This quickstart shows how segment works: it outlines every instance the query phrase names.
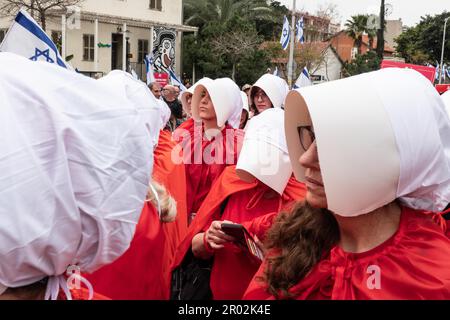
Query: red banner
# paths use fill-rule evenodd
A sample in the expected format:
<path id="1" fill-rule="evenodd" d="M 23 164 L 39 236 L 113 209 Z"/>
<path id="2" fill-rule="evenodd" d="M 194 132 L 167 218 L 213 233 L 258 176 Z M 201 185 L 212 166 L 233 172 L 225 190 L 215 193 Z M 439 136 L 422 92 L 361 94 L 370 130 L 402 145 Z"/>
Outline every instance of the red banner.
<path id="1" fill-rule="evenodd" d="M 434 84 L 436 70 L 432 67 L 430 67 L 419 65 L 409 64 L 395 61 L 387 60 L 383 60 L 381 64 L 381 68 L 390 68 L 394 67 L 399 68 L 407 68 L 412 69 L 417 71 L 426 77 L 430 82 Z"/>
<path id="2" fill-rule="evenodd" d="M 155 81 L 159 83 L 160 84 L 162 88 L 169 84 L 169 75 L 166 73 L 154 73 Z"/>
<path id="3" fill-rule="evenodd" d="M 437 84 L 436 87 L 437 91 L 441 94 L 445 93 L 446 91 L 450 90 L 450 84 Z"/>

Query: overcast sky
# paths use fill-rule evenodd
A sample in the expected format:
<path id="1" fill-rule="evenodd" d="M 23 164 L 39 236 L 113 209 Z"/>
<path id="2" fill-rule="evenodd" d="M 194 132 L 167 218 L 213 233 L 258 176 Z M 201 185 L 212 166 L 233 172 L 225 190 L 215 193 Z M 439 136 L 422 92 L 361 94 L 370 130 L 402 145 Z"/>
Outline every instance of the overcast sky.
<path id="1" fill-rule="evenodd" d="M 404 25 L 413 26 L 419 22 L 420 22 L 420 17 L 428 14 L 433 15 L 441 13 L 444 11 L 450 12 L 450 0 L 386 0 L 386 3 L 392 4 L 392 13 L 387 19 L 396 19 L 401 18 Z M 341 17 L 341 24 L 342 24 L 353 15 L 369 13 L 370 14 L 375 13 L 379 14 L 380 0 L 296 0 L 297 8 L 303 9 L 313 14 L 316 12 L 320 5 L 325 5 L 328 3 L 336 4 L 338 12 Z M 277 0 L 291 9 L 292 8 L 293 0 Z"/>

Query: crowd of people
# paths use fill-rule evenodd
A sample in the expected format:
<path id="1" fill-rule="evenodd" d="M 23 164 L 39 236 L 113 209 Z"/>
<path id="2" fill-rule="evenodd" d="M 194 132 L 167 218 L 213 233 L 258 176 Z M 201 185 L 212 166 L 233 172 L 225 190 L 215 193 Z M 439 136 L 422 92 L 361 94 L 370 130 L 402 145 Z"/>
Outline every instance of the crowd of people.
<path id="1" fill-rule="evenodd" d="M 0 299 L 21 299 L 206 300 L 327 299 L 344 300 L 391 299 L 450 299 L 450 121 L 450 91 L 440 96 L 431 83 L 415 70 L 391 68 L 291 91 L 285 79 L 265 73 L 252 85 L 239 86 L 229 78 L 201 79 L 181 93 L 179 87 L 152 83 L 148 86 L 125 72 L 114 71 L 97 81 L 51 64 L 36 62 L 8 53 L 0 53 L 0 214 Z"/>

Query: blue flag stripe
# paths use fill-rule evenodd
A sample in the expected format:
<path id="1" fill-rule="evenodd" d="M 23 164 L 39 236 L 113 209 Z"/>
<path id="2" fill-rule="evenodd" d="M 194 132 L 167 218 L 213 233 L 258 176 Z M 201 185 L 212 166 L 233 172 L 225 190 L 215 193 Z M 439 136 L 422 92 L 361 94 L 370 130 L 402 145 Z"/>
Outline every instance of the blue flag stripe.
<path id="1" fill-rule="evenodd" d="M 309 74 L 307 70 L 305 69 L 304 68 L 302 72 L 309 80 Z"/>
<path id="2" fill-rule="evenodd" d="M 286 48 L 288 45 L 290 40 L 290 36 L 289 35 L 286 39 L 285 44 L 284 42 L 282 46 L 284 47 L 282 48 Z"/>
<path id="3" fill-rule="evenodd" d="M 62 67 L 67 68 L 65 64 L 59 57 L 58 51 L 55 44 L 52 41 L 45 32 L 44 32 L 31 21 L 24 15 L 20 12 L 19 12 L 15 20 L 15 21 L 46 44 L 54 51 L 57 59 L 57 64 Z"/>

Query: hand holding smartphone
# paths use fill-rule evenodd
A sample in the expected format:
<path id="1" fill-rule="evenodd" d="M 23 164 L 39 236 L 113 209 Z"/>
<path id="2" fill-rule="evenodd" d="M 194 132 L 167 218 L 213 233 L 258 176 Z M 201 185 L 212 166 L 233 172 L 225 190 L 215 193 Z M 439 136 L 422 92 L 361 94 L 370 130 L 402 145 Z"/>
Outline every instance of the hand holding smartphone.
<path id="1" fill-rule="evenodd" d="M 239 224 L 226 223 L 222 223 L 221 228 L 223 232 L 235 238 L 236 242 L 242 247 L 247 249 L 251 254 L 257 258 L 262 261 L 264 257 L 263 252 L 259 248 L 253 238 L 243 225 Z"/>

